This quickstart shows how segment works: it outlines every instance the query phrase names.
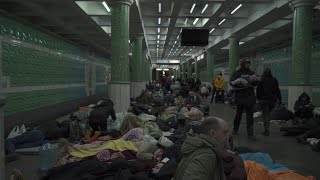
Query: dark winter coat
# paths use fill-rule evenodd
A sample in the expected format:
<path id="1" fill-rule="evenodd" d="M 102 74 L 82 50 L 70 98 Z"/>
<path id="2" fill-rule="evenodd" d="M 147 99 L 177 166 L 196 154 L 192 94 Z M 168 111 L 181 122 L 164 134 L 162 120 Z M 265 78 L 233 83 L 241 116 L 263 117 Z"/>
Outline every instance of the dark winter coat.
<path id="1" fill-rule="evenodd" d="M 247 87 L 241 88 L 237 87 L 231 84 L 235 89 L 235 101 L 237 104 L 248 105 L 253 105 L 256 103 L 256 99 L 254 89 L 255 84 L 250 84 L 252 85 Z M 235 71 L 232 75 L 230 81 L 230 82 L 234 81 L 239 78 L 240 78 L 244 75 L 249 75 L 251 76 L 255 74 L 254 72 L 249 69 L 241 68 L 240 69 Z"/>
<path id="2" fill-rule="evenodd" d="M 246 180 L 247 178 L 245 167 L 243 161 L 240 157 L 239 155 L 230 153 L 225 149 L 222 153 L 223 162 L 225 177 L 226 175 L 226 180 Z"/>
<path id="3" fill-rule="evenodd" d="M 304 92 L 299 96 L 299 99 L 295 102 L 294 109 L 295 111 L 294 116 L 300 118 L 309 118 L 313 117 L 313 113 L 314 107 L 311 102 L 311 100 L 308 94 Z M 302 99 L 305 98 L 305 101 Z"/>
<path id="4" fill-rule="evenodd" d="M 282 101 L 281 93 L 279 87 L 279 85 L 277 79 L 272 76 L 262 76 L 261 81 L 258 85 L 257 88 L 257 99 L 262 103 L 266 103 L 272 105 L 273 105 L 278 101 L 276 100 Z"/>

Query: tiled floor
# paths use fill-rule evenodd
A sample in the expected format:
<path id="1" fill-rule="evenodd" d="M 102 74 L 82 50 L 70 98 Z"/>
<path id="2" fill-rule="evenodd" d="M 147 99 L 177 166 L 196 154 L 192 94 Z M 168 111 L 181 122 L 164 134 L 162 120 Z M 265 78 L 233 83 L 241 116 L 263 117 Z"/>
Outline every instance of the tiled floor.
<path id="1" fill-rule="evenodd" d="M 282 136 L 279 130 L 279 126 L 271 125 L 271 134 L 268 138 L 258 134 L 262 132 L 263 128 L 262 124 L 255 123 L 255 132 L 257 135 L 259 141 L 253 142 L 247 140 L 246 131 L 245 118 L 243 118 L 240 129 L 240 135 L 235 137 L 235 144 L 250 147 L 265 152 L 269 153 L 276 162 L 280 163 L 297 172 L 303 175 L 312 175 L 316 177 L 320 178 L 319 164 L 320 162 L 320 153 L 313 152 L 308 146 L 302 145 L 296 142 L 295 138 Z M 9 173 L 12 168 L 18 168 L 22 170 L 25 175 L 27 180 L 37 180 L 36 172 L 36 168 L 38 167 L 39 160 L 37 156 L 22 156 L 21 160 L 8 164 L 6 168 L 6 172 Z M 229 105 L 220 104 L 214 105 L 210 105 L 210 115 L 218 116 L 224 119 L 229 122 L 230 127 L 230 131 L 232 128 L 233 117 L 235 111 Z"/>

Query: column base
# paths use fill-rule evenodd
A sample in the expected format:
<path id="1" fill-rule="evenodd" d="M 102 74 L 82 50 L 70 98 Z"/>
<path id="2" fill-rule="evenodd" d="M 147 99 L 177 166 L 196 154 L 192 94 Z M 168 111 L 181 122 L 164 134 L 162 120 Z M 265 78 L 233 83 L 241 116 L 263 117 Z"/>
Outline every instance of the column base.
<path id="1" fill-rule="evenodd" d="M 294 106 L 296 99 L 297 101 L 299 97 L 303 92 L 307 93 L 312 99 L 312 86 L 288 86 L 288 109 L 292 111 L 294 111 Z"/>
<path id="2" fill-rule="evenodd" d="M 116 113 L 119 112 L 127 112 L 130 106 L 130 94 L 131 88 L 130 90 L 131 83 L 129 82 L 111 82 L 110 85 L 109 98 L 113 101 L 114 105 L 114 109 Z"/>
<path id="3" fill-rule="evenodd" d="M 141 94 L 142 90 L 145 90 L 146 88 L 146 82 L 142 81 L 144 82 L 131 82 L 131 98 L 135 98 L 139 96 Z"/>

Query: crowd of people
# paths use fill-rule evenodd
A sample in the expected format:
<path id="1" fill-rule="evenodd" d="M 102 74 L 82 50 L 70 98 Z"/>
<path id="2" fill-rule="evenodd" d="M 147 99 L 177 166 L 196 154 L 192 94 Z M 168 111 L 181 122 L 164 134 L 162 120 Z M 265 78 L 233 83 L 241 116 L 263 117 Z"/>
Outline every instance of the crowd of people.
<path id="1" fill-rule="evenodd" d="M 198 179 L 205 180 L 213 179 L 222 180 L 269 180 L 288 179 L 307 180 L 312 178 L 302 176 L 273 161 L 269 155 L 246 147 L 234 147 L 232 135 L 237 135 L 244 110 L 246 111 L 247 131 L 249 140 L 256 140 L 254 135 L 253 128 L 254 121 L 253 116 L 254 108 L 258 101 L 261 108 L 264 127 L 263 135 L 270 136 L 270 115 L 275 106 L 283 103 L 277 79 L 273 77 L 270 69 L 266 68 L 261 78 L 257 76 L 250 69 L 250 61 L 241 61 L 240 67 L 233 73 L 230 79 L 230 84 L 234 89 L 237 108 L 232 131 L 231 133 L 226 121 L 218 117 L 208 116 L 206 106 L 209 93 L 212 93 L 211 101 L 224 102 L 225 81 L 222 74 L 218 74 L 212 81 L 212 89 L 206 85 L 201 85 L 201 81 L 193 73 L 191 78 L 184 80 L 180 78 L 174 79 L 167 77 L 157 82 L 151 82 L 147 84 L 147 88 L 141 92 L 140 96 L 132 100 L 130 109 L 126 112 L 115 113 L 111 99 L 103 99 L 96 104 L 83 107 L 71 115 L 69 120 L 61 122 L 50 122 L 6 140 L 5 145 L 7 155 L 13 155 L 17 149 L 40 146 L 43 140 L 49 140 L 53 143 L 58 143 L 57 157 L 53 167 L 39 173 L 39 179 L 44 180 L 85 180 L 103 179 L 118 180 L 194 180 Z M 314 108 L 308 95 L 304 92 L 295 103 L 295 111 L 292 117 L 294 124 L 280 129 L 288 135 L 296 135 L 299 142 L 306 143 L 310 137 L 320 137 L 320 121 L 314 117 Z M 319 143 L 313 147 L 319 149 Z"/>

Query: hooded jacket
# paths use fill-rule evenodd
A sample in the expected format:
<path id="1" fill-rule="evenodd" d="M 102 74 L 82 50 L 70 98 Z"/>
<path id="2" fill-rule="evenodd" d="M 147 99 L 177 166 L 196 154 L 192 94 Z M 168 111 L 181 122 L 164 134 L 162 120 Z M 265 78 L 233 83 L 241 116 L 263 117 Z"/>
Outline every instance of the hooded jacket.
<path id="1" fill-rule="evenodd" d="M 311 100 L 308 94 L 304 92 L 299 96 L 299 98 L 295 103 L 294 107 L 295 113 L 293 114 L 297 117 L 302 118 L 311 118 L 313 115 L 314 106 L 312 105 Z M 303 99 L 304 98 L 307 100 L 303 101 Z"/>
<path id="2" fill-rule="evenodd" d="M 219 76 L 215 78 L 214 83 L 214 87 L 218 90 L 223 90 L 224 88 L 224 82 L 225 84 L 224 77 L 220 75 Z"/>
<path id="3" fill-rule="evenodd" d="M 188 136 L 181 149 L 183 156 L 175 175 L 174 180 L 223 180 L 225 179 L 224 175 L 223 166 L 222 156 L 218 150 L 217 142 L 206 135 L 202 134 L 195 136 Z"/>

